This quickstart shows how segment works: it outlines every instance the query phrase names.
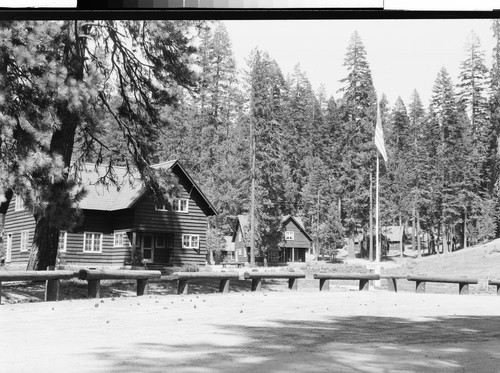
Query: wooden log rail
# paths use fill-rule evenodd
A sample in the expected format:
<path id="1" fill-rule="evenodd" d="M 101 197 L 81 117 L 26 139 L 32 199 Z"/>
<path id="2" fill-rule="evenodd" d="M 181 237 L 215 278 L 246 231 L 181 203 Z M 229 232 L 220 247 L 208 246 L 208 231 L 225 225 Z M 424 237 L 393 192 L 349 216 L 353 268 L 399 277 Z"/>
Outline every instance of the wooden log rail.
<path id="1" fill-rule="evenodd" d="M 400 279 L 407 279 L 407 276 L 405 275 L 380 275 L 380 278 L 383 279 L 387 279 L 388 290 L 390 291 L 397 292 L 397 280 Z"/>
<path id="2" fill-rule="evenodd" d="M 416 281 L 416 292 L 421 293 L 425 293 L 425 286 L 427 282 L 444 283 L 455 283 L 459 285 L 459 294 L 464 295 L 469 294 L 469 284 L 478 284 L 478 278 L 470 278 L 466 276 L 439 276 L 417 275 L 410 275 L 407 277 L 408 281 Z"/>
<path id="3" fill-rule="evenodd" d="M 45 301 L 57 301 L 59 298 L 60 279 L 69 279 L 77 277 L 79 275 L 73 271 L 65 270 L 58 270 L 56 271 L 0 271 L 0 291 L 1 289 L 1 283 L 8 281 L 46 281 Z"/>
<path id="4" fill-rule="evenodd" d="M 288 279 L 288 288 L 291 290 L 297 290 L 297 279 L 306 277 L 305 272 L 295 271 L 264 272 L 253 271 L 244 273 L 244 279 L 252 279 L 251 287 L 251 291 L 260 291 L 261 287 L 262 279 Z"/>
<path id="5" fill-rule="evenodd" d="M 83 269 L 79 271 L 78 279 L 85 280 L 88 282 L 88 298 L 100 298 L 100 280 L 120 280 L 129 279 L 137 281 L 137 296 L 147 295 L 149 291 L 149 280 L 152 279 L 161 277 L 161 271 L 143 270 L 97 270 Z"/>
<path id="6" fill-rule="evenodd" d="M 223 262 L 221 263 L 223 268 L 225 268 L 232 265 L 239 267 L 237 268 L 241 267 L 246 266 L 244 265 L 248 262 L 233 262 L 229 261 L 231 262 Z"/>
<path id="7" fill-rule="evenodd" d="M 239 274 L 236 272 L 177 272 L 172 275 L 172 278 L 178 280 L 178 287 L 177 294 L 188 294 L 188 286 L 190 280 L 211 279 L 220 279 L 219 288 L 219 293 L 228 293 L 229 291 L 230 279 L 239 279 Z"/>
<path id="8" fill-rule="evenodd" d="M 313 277 L 320 280 L 319 287 L 320 291 L 325 291 L 329 290 L 329 280 L 359 280 L 359 290 L 369 290 L 369 280 L 379 280 L 381 275 L 375 274 L 353 273 L 341 273 L 329 272 L 331 273 L 323 272 L 315 273 Z"/>
<path id="9" fill-rule="evenodd" d="M 499 295 L 500 297 L 500 279 L 489 279 L 488 281 L 488 285 L 495 285 L 497 288 L 497 295 Z"/>

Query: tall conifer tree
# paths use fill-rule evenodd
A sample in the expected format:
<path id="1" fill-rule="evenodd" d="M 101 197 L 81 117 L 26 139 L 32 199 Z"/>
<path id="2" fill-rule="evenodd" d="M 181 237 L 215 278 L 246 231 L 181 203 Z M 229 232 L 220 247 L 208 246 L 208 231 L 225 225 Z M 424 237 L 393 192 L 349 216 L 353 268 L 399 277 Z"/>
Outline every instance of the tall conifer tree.
<path id="1" fill-rule="evenodd" d="M 373 168 L 373 162 L 375 154 L 373 140 L 376 117 L 376 95 L 364 46 L 358 33 L 354 32 L 351 37 L 345 58 L 344 65 L 347 70 L 347 77 L 341 80 L 343 86 L 340 91 L 343 95 L 340 102 L 339 113 L 341 124 L 336 149 L 341 160 L 339 175 L 339 191 L 342 207 L 342 221 L 348 236 L 352 239 L 359 228 L 365 227 L 368 222 L 369 210 L 369 173 Z"/>

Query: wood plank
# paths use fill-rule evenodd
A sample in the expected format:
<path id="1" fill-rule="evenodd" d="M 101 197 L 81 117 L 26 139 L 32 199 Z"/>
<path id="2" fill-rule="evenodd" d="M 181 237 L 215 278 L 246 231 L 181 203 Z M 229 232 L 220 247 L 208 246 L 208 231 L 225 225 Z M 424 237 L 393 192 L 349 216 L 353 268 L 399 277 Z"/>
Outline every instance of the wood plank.
<path id="1" fill-rule="evenodd" d="M 147 279 L 160 278 L 161 276 L 161 271 L 139 270 L 94 270 L 82 269 L 79 273 L 79 279 L 84 280 L 92 280 L 115 279 Z"/>
<path id="2" fill-rule="evenodd" d="M 347 273 L 323 272 L 313 274 L 314 279 L 319 279 L 342 280 L 379 280 L 381 276 L 377 274 L 359 273 Z"/>
<path id="3" fill-rule="evenodd" d="M 425 275 L 410 275 L 407 277 L 408 281 L 423 281 L 427 282 L 448 283 L 458 283 L 456 284 L 462 283 L 477 284 L 479 279 L 465 276 L 447 276 Z"/>
<path id="4" fill-rule="evenodd" d="M 79 273 L 72 271 L 67 270 L 49 271 L 12 271 L 8 270 L 6 271 L 0 271 L 0 282 L 9 281 L 41 281 L 55 279 L 68 279 L 77 277 Z"/>
<path id="5" fill-rule="evenodd" d="M 215 279 L 239 279 L 239 275 L 238 272 L 229 271 L 227 272 L 177 272 L 172 274 L 174 279 Z"/>
<path id="6" fill-rule="evenodd" d="M 301 278 L 305 278 L 305 272 L 291 271 L 268 272 L 263 272 L 254 271 L 250 272 L 245 272 L 244 274 L 244 278 L 247 279 L 263 278 L 272 279 L 280 279 Z"/>

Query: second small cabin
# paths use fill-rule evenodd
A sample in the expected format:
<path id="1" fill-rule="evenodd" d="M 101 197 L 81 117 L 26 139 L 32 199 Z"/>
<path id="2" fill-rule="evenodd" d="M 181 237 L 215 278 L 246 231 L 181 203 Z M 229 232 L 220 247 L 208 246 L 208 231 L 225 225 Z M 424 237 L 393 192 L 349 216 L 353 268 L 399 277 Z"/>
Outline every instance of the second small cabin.
<path id="1" fill-rule="evenodd" d="M 276 262 L 280 263 L 295 262 L 305 262 L 307 254 L 311 248 L 312 238 L 306 231 L 301 218 L 289 215 L 282 217 L 281 223 L 283 235 L 283 239 L 281 244 L 278 249 L 274 254 L 268 253 L 267 258 L 268 262 Z M 236 228 L 233 237 L 235 257 L 236 261 L 249 261 L 250 253 L 250 240 L 249 229 L 250 225 L 248 215 L 239 215 Z"/>

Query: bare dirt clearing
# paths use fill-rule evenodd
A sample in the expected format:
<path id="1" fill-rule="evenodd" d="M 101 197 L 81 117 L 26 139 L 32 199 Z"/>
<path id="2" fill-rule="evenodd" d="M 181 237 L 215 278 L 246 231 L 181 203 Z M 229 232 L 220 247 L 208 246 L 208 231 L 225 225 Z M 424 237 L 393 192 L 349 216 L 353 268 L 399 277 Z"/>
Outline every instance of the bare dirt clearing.
<path id="1" fill-rule="evenodd" d="M 437 257 L 390 259 L 383 263 L 385 271 L 392 271 L 479 276 L 483 282 L 471 287 L 471 296 L 457 296 L 457 285 L 437 284 L 427 287 L 427 294 L 414 294 L 414 284 L 402 279 L 399 293 L 388 292 L 382 280 L 382 288 L 358 293 L 356 281 L 338 281 L 329 292 L 318 292 L 318 280 L 300 280 L 298 292 L 287 291 L 285 280 L 264 281 L 263 292 L 251 293 L 249 281 L 231 281 L 231 294 L 217 294 L 218 281 L 193 281 L 186 296 L 175 295 L 176 281 L 162 281 L 151 284 L 151 296 L 135 297 L 134 282 L 106 282 L 103 286 L 103 299 L 86 299 L 86 284 L 81 281 L 69 281 L 61 283 L 62 302 L 42 302 L 44 284 L 8 284 L 2 287 L 2 304 L 0 308 L 2 365 L 0 370 L 7 372 L 294 372 L 500 372 L 500 297 L 495 295 L 496 288 L 483 285 L 488 278 L 500 276 L 500 239 L 489 244 Z M 346 272 L 366 268 L 366 262 L 356 261 L 334 265 L 335 270 Z M 316 263 L 308 272 L 321 268 L 324 263 Z"/>
<path id="2" fill-rule="evenodd" d="M 496 372 L 500 363 L 500 298 L 493 296 L 470 296 L 404 293 L 390 293 L 386 291 L 302 292 L 288 292 L 214 294 L 179 296 L 153 296 L 96 300 L 78 300 L 58 302 L 7 304 L 0 307 L 2 370 L 8 372 L 232 372 L 388 372 Z"/>

